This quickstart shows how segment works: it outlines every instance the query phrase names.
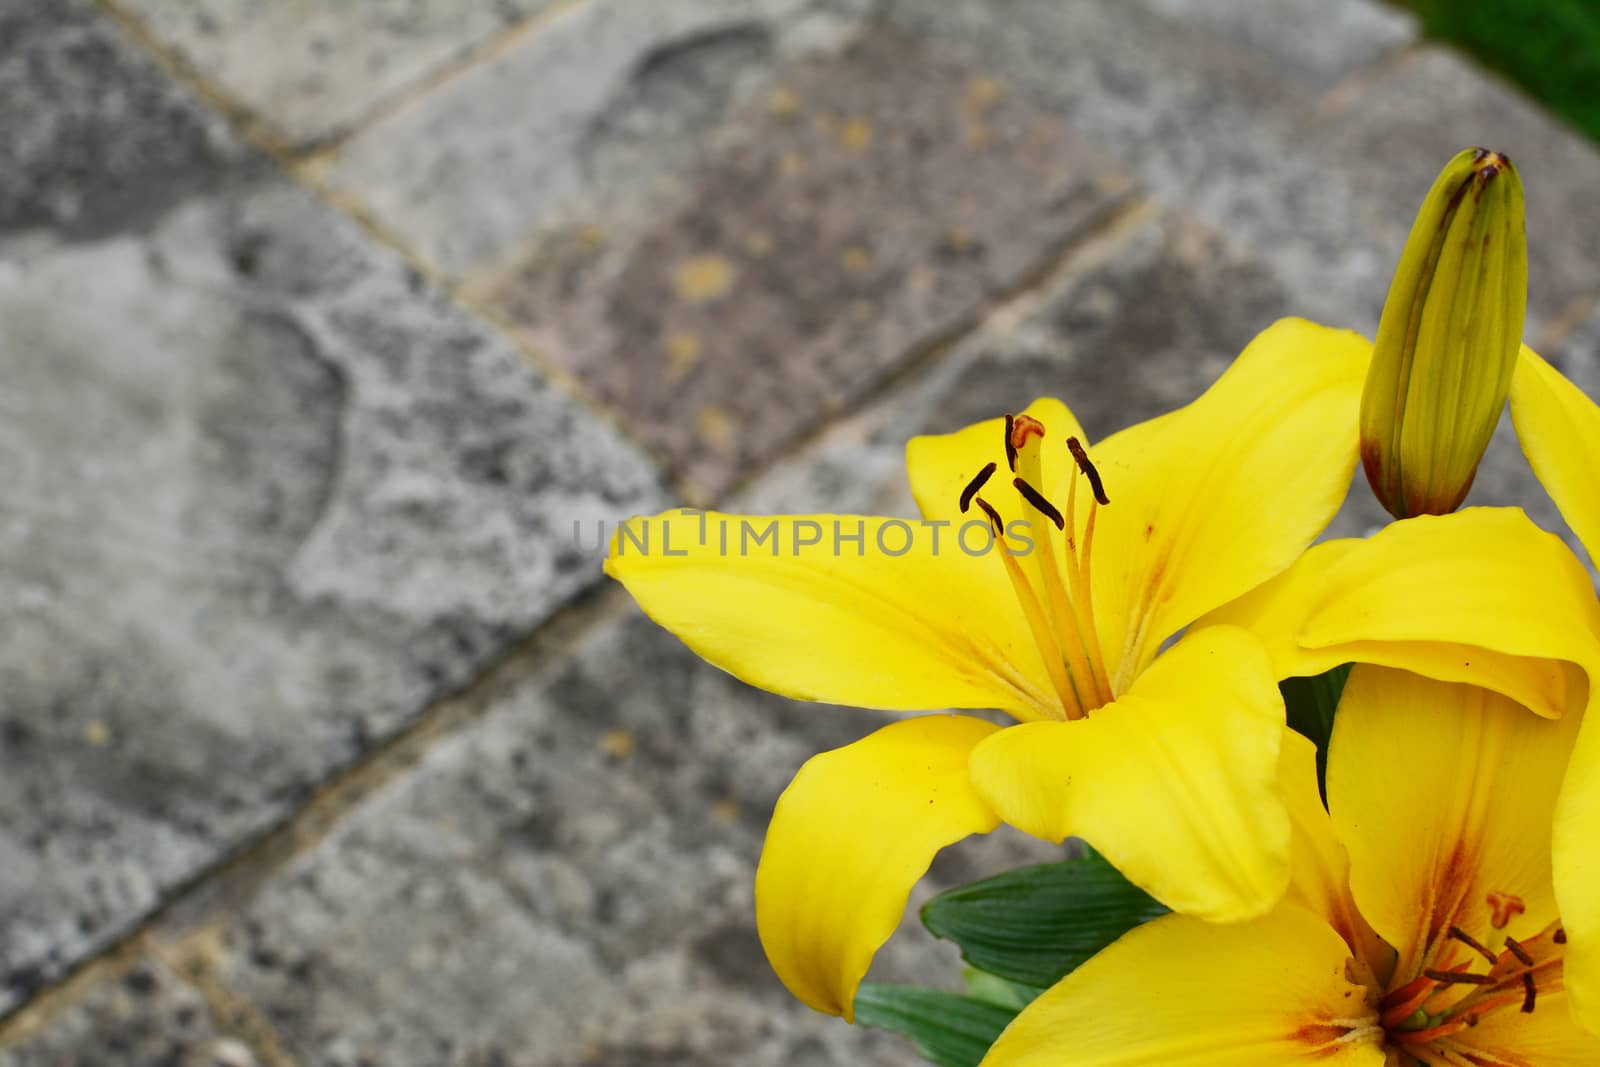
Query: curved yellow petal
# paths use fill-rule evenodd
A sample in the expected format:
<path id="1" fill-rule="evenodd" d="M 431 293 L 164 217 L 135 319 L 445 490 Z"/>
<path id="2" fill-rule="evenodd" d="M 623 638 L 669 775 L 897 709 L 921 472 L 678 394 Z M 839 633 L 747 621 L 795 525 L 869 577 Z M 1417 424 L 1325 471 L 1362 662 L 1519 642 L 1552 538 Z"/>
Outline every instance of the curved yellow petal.
<path id="1" fill-rule="evenodd" d="M 1350 891 L 1348 854 L 1338 840 L 1318 788 L 1315 745 L 1299 734 L 1286 730 L 1280 757 L 1280 782 L 1292 829 L 1290 884 L 1284 902 L 1300 906 L 1322 918 L 1349 946 L 1353 955 L 1365 963 L 1371 973 L 1385 973 L 1394 961 L 1393 952 L 1385 946 L 1361 914 Z"/>
<path id="2" fill-rule="evenodd" d="M 1553 838 L 1553 871 L 1562 920 L 1569 935 L 1564 978 L 1574 1009 L 1582 1022 L 1595 1034 L 1600 1034 L 1600 843 L 1600 742 L 1600 712 L 1591 707 L 1586 713 L 1557 804 Z"/>
<path id="3" fill-rule="evenodd" d="M 997 707 L 1021 718 L 1035 718 L 1060 705 L 994 546 L 984 534 L 963 542 L 956 531 L 898 519 L 836 515 L 757 517 L 685 510 L 632 520 L 615 536 L 605 570 L 623 583 L 646 613 L 710 662 L 755 686 L 799 699 L 894 710 Z"/>
<path id="4" fill-rule="evenodd" d="M 1358 664 L 1349 676 L 1334 723 L 1327 770 L 1329 808 L 1338 838 L 1350 853 L 1351 889 L 1363 916 L 1400 954 L 1397 982 L 1407 981 L 1425 966 L 1446 966 L 1435 953 L 1452 925 L 1497 948 L 1505 937 L 1530 938 L 1558 916 L 1551 875 L 1551 825 L 1557 797 L 1581 716 L 1541 719 L 1497 693 L 1387 668 Z"/>
<path id="5" fill-rule="evenodd" d="M 1528 1013 L 1505 1010 L 1487 1014 L 1476 1025 L 1453 1036 L 1450 1041 L 1459 1058 L 1452 1062 L 1491 1067 L 1534 1065 L 1538 1067 L 1593 1067 L 1600 1062 L 1600 1037 L 1585 1032 L 1576 1024 L 1569 1008 L 1570 990 L 1540 991 L 1535 1011 Z"/>
<path id="6" fill-rule="evenodd" d="M 816 1010 L 852 1019 L 854 994 L 878 949 L 900 923 L 911 888 L 926 872 L 936 851 L 969 835 L 992 831 L 999 821 L 968 783 L 967 763 L 974 746 L 1000 729 L 991 723 L 965 716 L 935 715 L 904 720 L 882 728 L 856 743 L 816 756 L 803 765 L 776 805 L 756 874 L 755 897 L 758 930 L 769 960 L 782 982 L 799 1000 Z"/>
<path id="7" fill-rule="evenodd" d="M 1193 633 L 1157 660 L 1127 695 L 1077 721 L 1032 723 L 1007 729 L 977 746 L 970 765 L 975 786 L 1007 823 L 1050 841 L 1081 834 L 1131 880 L 1174 910 L 1218 921 L 1237 921 L 1265 913 L 1283 896 L 1289 875 L 1290 826 L 1279 786 L 1279 752 L 1283 734 L 1281 698 L 1258 642 L 1238 629 L 1218 628 Z"/>
<path id="8" fill-rule="evenodd" d="M 1134 929 L 1035 1000 L 1007 1028 L 981 1063 L 985 1067 L 1288 1067 L 1302 1063 L 1339 1067 L 1383 1067 L 1385 1060 L 1375 1011 L 1367 1004 L 1365 989 L 1346 979 L 1347 946 L 1324 922 L 1302 908 L 1286 906 L 1248 923 L 1218 926 L 1181 916 L 1167 916 Z"/>
<path id="9" fill-rule="evenodd" d="M 1510 397 L 1512 418 L 1522 449 L 1533 470 L 1592 559 L 1600 559 L 1600 486 L 1594 473 L 1600 469 L 1600 406 L 1525 345 L 1514 372 Z"/>
<path id="10" fill-rule="evenodd" d="M 974 513 L 962 514 L 959 504 L 964 489 L 987 463 L 996 463 L 994 493 L 1014 476 L 1008 468 L 1005 447 L 1005 419 L 999 416 L 952 433 L 913 437 L 906 446 L 907 473 L 914 499 L 926 520 L 946 520 L 958 525 Z M 1087 443 L 1087 438 L 1077 419 L 1065 404 L 1053 398 L 1038 398 L 1021 413 L 1033 417 L 1046 427 L 1050 446 L 1040 451 L 1046 485 L 1036 487 L 1050 496 L 1075 467 L 1065 446 L 1066 438 L 1074 436 Z"/>
<path id="11" fill-rule="evenodd" d="M 1583 708 L 1589 692 L 1588 676 L 1600 660 L 1600 614 L 1585 569 L 1558 538 L 1539 529 L 1517 508 L 1473 508 L 1445 516 L 1423 516 L 1391 524 L 1369 539 L 1316 545 L 1285 574 L 1206 618 L 1205 622 L 1239 625 L 1256 632 L 1269 647 L 1279 676 L 1314 674 L 1343 662 L 1377 663 L 1495 690 L 1547 717 Z"/>
<path id="12" fill-rule="evenodd" d="M 1112 503 L 1099 511 L 1092 569 L 1095 609 L 1104 650 L 1120 693 L 1174 632 L 1287 568 L 1326 526 L 1346 496 L 1357 457 L 1358 406 L 1371 345 L 1357 334 L 1285 318 L 1259 334 L 1215 384 L 1189 406 L 1119 432 L 1091 450 Z"/>

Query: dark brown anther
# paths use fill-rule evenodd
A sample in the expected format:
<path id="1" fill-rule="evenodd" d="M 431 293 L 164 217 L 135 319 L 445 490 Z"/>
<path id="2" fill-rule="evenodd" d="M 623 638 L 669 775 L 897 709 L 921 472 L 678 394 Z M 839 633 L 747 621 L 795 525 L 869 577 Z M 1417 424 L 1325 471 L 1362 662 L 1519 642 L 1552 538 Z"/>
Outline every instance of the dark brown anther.
<path id="1" fill-rule="evenodd" d="M 1567 936 L 1564 928 L 1557 928 L 1552 935 L 1553 942 L 1558 945 L 1565 945 L 1567 942 Z"/>
<path id="2" fill-rule="evenodd" d="M 1030 485 L 1022 477 L 1013 478 L 1013 485 L 1030 504 L 1052 521 L 1058 530 L 1064 530 L 1065 521 L 1060 512 L 1040 493 Z"/>
<path id="3" fill-rule="evenodd" d="M 975 501 L 988 517 L 991 523 L 996 536 L 1003 536 L 1003 523 L 997 511 L 986 501 L 978 496 Z"/>
<path id="4" fill-rule="evenodd" d="M 1532 972 L 1523 972 L 1522 979 L 1525 995 L 1521 1009 L 1522 1013 L 1532 1013 L 1535 1009 L 1537 992 Z"/>
<path id="5" fill-rule="evenodd" d="M 1531 967 L 1535 965 L 1535 958 L 1518 942 L 1514 938 L 1506 937 L 1505 942 L 1506 947 L 1523 965 Z"/>
<path id="6" fill-rule="evenodd" d="M 1485 946 L 1456 926 L 1452 925 L 1447 929 L 1447 935 L 1451 938 L 1461 942 L 1480 954 L 1492 965 L 1497 962 L 1497 956 Z"/>
<path id="7" fill-rule="evenodd" d="M 990 462 L 975 475 L 960 494 L 960 511 L 964 514 L 968 512 L 973 498 L 981 489 L 995 472 L 997 468 L 996 462 Z"/>
<path id="8" fill-rule="evenodd" d="M 1068 437 L 1067 446 L 1080 470 L 1088 480 L 1096 500 L 1102 507 L 1109 504 L 1099 472 L 1089 459 L 1081 442 L 1075 437 Z"/>
<path id="9" fill-rule="evenodd" d="M 1484 985 L 1491 984 L 1494 980 L 1488 975 L 1454 971 L 1444 971 L 1433 969 L 1425 969 L 1423 973 L 1428 977 L 1444 985 L 1463 984 Z"/>
<path id="10" fill-rule="evenodd" d="M 1018 451 L 1013 441 L 1015 419 L 1014 414 L 1008 413 L 1004 416 L 1004 427 L 1006 458 L 1010 471 L 1015 473 L 1017 468 Z"/>

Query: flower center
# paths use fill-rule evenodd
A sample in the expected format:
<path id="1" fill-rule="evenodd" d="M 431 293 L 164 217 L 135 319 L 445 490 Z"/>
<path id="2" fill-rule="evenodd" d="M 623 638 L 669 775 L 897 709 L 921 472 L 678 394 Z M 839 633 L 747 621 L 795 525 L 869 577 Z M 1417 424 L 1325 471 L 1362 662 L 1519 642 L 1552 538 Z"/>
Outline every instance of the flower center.
<path id="1" fill-rule="evenodd" d="M 1538 1007 L 1541 995 L 1562 989 L 1565 931 L 1556 920 L 1531 939 L 1521 941 L 1504 936 L 1502 950 L 1495 951 L 1457 927 L 1449 927 L 1439 956 L 1416 978 L 1390 991 L 1379 1001 L 1380 1019 L 1390 1048 L 1405 1051 L 1427 1063 L 1434 1063 L 1428 1049 L 1449 1049 L 1451 1036 L 1475 1026 L 1491 1013 L 1513 1010 L 1531 1014 Z"/>
<path id="2" fill-rule="evenodd" d="M 1109 504 L 1101 477 L 1076 436 L 1064 442 L 1079 472 L 1089 483 L 1092 495 L 1080 537 L 1076 514 L 1077 476 L 1070 479 L 1064 511 L 1051 502 L 1044 492 L 1042 452 L 1048 436 L 1044 424 L 1034 417 L 1006 415 L 1004 450 L 1019 518 L 1007 522 L 999 508 L 982 494 L 999 468 L 995 461 L 984 466 L 965 487 L 958 502 L 964 514 L 975 504 L 990 521 L 1008 577 L 1067 719 L 1081 718 L 1114 698 L 1095 622 L 1089 577 L 1098 508 Z M 1057 554 L 1056 537 L 1060 537 L 1064 551 Z M 997 497 L 1009 509 L 1012 501 Z"/>

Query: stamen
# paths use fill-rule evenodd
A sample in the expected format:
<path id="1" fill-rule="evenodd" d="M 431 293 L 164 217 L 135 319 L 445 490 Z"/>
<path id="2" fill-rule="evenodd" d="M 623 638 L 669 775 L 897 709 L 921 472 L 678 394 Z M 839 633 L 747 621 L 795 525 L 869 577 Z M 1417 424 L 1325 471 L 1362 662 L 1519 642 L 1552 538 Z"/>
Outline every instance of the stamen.
<path id="1" fill-rule="evenodd" d="M 1525 992 L 1525 997 L 1521 1009 L 1522 1013 L 1532 1013 L 1535 1009 L 1537 992 L 1535 982 L 1531 971 L 1525 971 L 1522 975 L 1522 982 Z"/>
<path id="2" fill-rule="evenodd" d="M 1446 930 L 1448 936 L 1465 944 L 1484 957 L 1492 967 L 1498 960 L 1497 955 L 1458 927 L 1453 925 Z M 1532 960 L 1526 961 L 1531 964 Z"/>
<path id="3" fill-rule="evenodd" d="M 1004 427 L 1006 457 L 1009 469 L 1015 474 L 1017 466 L 1018 450 L 1013 441 L 1015 418 L 1011 413 L 1006 413 Z"/>
<path id="4" fill-rule="evenodd" d="M 1507 949 L 1521 962 L 1525 965 L 1531 967 L 1535 965 L 1535 958 L 1521 944 L 1511 937 L 1506 937 L 1505 942 Z"/>
<path id="5" fill-rule="evenodd" d="M 1053 522 L 1059 531 L 1065 528 L 1065 520 L 1061 514 L 1044 496 L 1021 477 L 1015 477 L 1013 481 L 1013 485 L 1031 505 Z"/>
<path id="6" fill-rule="evenodd" d="M 1553 932 L 1552 939 L 1555 944 L 1564 945 L 1567 943 L 1567 936 L 1564 928 L 1558 928 Z"/>
<path id="7" fill-rule="evenodd" d="M 997 467 L 996 462 L 990 462 L 972 478 L 960 495 L 960 511 L 964 514 L 968 512 L 973 498 L 983 487 L 996 471 Z"/>
<path id="8" fill-rule="evenodd" d="M 1099 472 L 1089 459 L 1081 442 L 1075 437 L 1068 437 L 1067 445 L 1080 470 L 1088 479 L 1096 500 L 1102 507 L 1109 504 Z"/>
<path id="9" fill-rule="evenodd" d="M 975 501 L 988 517 L 997 536 L 1003 536 L 1003 523 L 999 514 L 990 504 L 981 497 L 977 497 Z"/>
<path id="10" fill-rule="evenodd" d="M 1492 984 L 1494 980 L 1490 975 L 1456 971 L 1444 971 L 1433 969 L 1425 969 L 1423 975 L 1445 985 L 1463 984 L 1484 985 Z"/>

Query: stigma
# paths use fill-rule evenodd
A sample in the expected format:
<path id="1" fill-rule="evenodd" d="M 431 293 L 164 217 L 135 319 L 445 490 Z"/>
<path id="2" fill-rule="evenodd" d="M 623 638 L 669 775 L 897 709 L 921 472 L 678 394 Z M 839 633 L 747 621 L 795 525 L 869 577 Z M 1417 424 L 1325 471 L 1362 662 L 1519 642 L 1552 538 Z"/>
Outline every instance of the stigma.
<path id="1" fill-rule="evenodd" d="M 1031 416 L 1006 414 L 1003 426 L 1003 457 L 1010 479 L 996 479 L 1000 460 L 987 463 L 965 484 L 958 502 L 963 515 L 975 507 L 988 519 L 1008 577 L 1060 705 L 1045 709 L 1056 717 L 1078 719 L 1114 699 L 1112 680 L 1107 669 L 1094 617 L 1091 577 L 1093 543 L 1098 509 L 1110 503 L 1100 474 L 1076 436 L 1053 442 L 1043 421 Z M 1043 474 L 1045 449 L 1062 447 L 1090 489 L 1082 524 L 1078 523 L 1077 476 L 1069 478 L 1063 507 L 1050 498 Z"/>

